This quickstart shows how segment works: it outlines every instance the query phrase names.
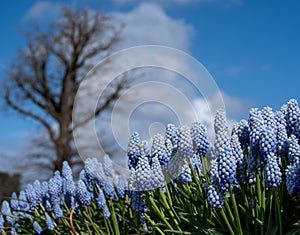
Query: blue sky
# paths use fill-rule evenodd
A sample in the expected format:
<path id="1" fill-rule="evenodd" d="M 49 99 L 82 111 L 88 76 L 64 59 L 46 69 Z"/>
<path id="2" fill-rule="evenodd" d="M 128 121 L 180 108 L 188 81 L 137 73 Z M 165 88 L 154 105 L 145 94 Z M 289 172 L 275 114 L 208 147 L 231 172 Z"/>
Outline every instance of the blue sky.
<path id="1" fill-rule="evenodd" d="M 87 0 L 53 1 L 36 1 L 32 0 L 20 1 L 12 1 L 4 2 L 0 10 L 2 18 L 0 25 L 1 31 L 0 46 L 0 80 L 4 75 L 4 69 L 9 69 L 8 64 L 14 57 L 18 49 L 24 45 L 24 41 L 17 27 L 26 25 L 30 21 L 42 21 L 51 18 L 62 3 L 78 7 L 91 7 L 95 9 L 101 9 L 105 12 L 114 14 L 129 25 L 125 34 L 126 39 L 121 47 L 148 44 L 160 44 L 176 47 L 185 51 L 200 61 L 212 75 L 226 98 L 227 109 L 235 109 L 236 116 L 247 117 L 247 109 L 251 106 L 261 107 L 268 105 L 276 109 L 291 98 L 300 99 L 300 26 L 300 2 L 295 0 L 284 1 L 234 0 L 190 0 L 158 1 L 124 0 L 105 1 Z M 0 112 L 0 153 L 11 153 L 22 152 L 23 143 L 37 127 L 29 120 Z"/>

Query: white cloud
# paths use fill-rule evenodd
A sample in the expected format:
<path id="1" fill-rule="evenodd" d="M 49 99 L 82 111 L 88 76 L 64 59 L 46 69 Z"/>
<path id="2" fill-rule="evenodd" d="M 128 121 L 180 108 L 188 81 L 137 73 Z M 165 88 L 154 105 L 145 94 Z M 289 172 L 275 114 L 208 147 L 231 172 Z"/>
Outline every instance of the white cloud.
<path id="1" fill-rule="evenodd" d="M 37 1 L 28 11 L 25 15 L 23 19 L 25 21 L 38 20 L 42 20 L 52 18 L 58 14 L 61 8 L 61 4 L 59 3 L 55 3 L 48 1 Z"/>
<path id="2" fill-rule="evenodd" d="M 142 3 L 131 11 L 127 13 L 121 13 L 119 12 L 114 14 L 118 20 L 125 23 L 125 27 L 123 30 L 123 37 L 124 41 L 122 43 L 123 47 L 133 46 L 147 44 L 158 44 L 173 47 L 184 50 L 188 50 L 191 46 L 191 36 L 193 35 L 194 31 L 193 27 L 185 22 L 181 19 L 174 19 L 167 15 L 161 6 L 153 3 Z"/>
<path id="3" fill-rule="evenodd" d="M 152 0 L 152 2 L 160 4 L 164 6 L 165 7 L 170 7 L 179 6 L 179 7 L 183 5 L 210 4 L 219 4 L 228 7 L 233 6 L 237 6 L 242 4 L 243 2 L 243 0 Z M 117 4 L 121 5 L 130 4 L 134 4 L 144 2 L 148 2 L 150 1 L 142 0 L 112 0 Z"/>

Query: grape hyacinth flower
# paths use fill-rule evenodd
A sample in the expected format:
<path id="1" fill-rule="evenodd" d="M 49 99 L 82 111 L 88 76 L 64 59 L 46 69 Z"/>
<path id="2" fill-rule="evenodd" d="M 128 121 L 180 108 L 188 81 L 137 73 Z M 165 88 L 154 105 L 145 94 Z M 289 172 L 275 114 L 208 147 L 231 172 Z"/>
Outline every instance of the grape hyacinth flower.
<path id="1" fill-rule="evenodd" d="M 132 194 L 131 201 L 131 206 L 133 209 L 140 217 L 141 222 L 144 222 L 144 216 L 142 214 L 147 212 L 146 203 L 145 204 L 144 194 L 140 192 L 136 191 L 135 190 Z"/>
<path id="2" fill-rule="evenodd" d="M 45 213 L 44 216 L 45 214 L 47 229 L 50 230 L 54 230 L 55 229 L 55 225 L 53 220 L 46 211 Z"/>
<path id="3" fill-rule="evenodd" d="M 191 130 L 191 134 L 193 142 L 193 145 L 195 152 L 199 154 L 199 156 L 205 155 L 207 152 L 209 148 L 209 142 L 207 128 L 200 122 L 196 122 L 192 124 Z"/>
<path id="4" fill-rule="evenodd" d="M 194 172 L 197 173 L 203 173 L 203 168 L 201 160 L 199 154 L 194 154 L 192 160 L 191 158 L 191 162 Z"/>
<path id="5" fill-rule="evenodd" d="M 130 170 L 133 168 L 135 168 L 138 162 L 138 161 L 140 154 L 140 150 L 139 145 L 141 144 L 140 141 L 140 137 L 138 132 L 133 132 L 133 133 L 130 138 L 128 145 L 127 151 L 128 159 L 128 166 Z"/>
<path id="6" fill-rule="evenodd" d="M 232 183 L 237 185 L 236 172 L 236 160 L 233 154 L 230 143 L 230 138 L 228 132 L 228 128 L 226 120 L 225 111 L 219 110 L 216 115 L 214 126 L 215 126 L 216 139 L 215 144 L 215 150 L 216 158 L 218 165 L 218 173 L 220 186 L 222 190 L 232 189 Z"/>
<path id="7" fill-rule="evenodd" d="M 21 190 L 23 191 L 20 191 L 19 198 L 18 197 L 19 201 L 19 204 L 20 210 L 24 211 L 28 211 L 30 208 L 30 206 L 27 200 L 25 191 Z"/>
<path id="8" fill-rule="evenodd" d="M 208 186 L 207 199 L 209 204 L 215 209 L 221 209 L 224 203 L 224 190 L 223 192 L 219 186 L 220 185 L 212 184 Z"/>
<path id="9" fill-rule="evenodd" d="M 276 122 L 277 124 L 276 120 L 275 115 L 272 109 L 273 108 L 271 108 L 267 106 L 262 109 L 261 114 L 262 116 L 264 121 L 264 125 L 275 129 L 276 132 Z"/>
<path id="10" fill-rule="evenodd" d="M 248 147 L 250 144 L 250 130 L 248 121 L 244 119 L 243 119 L 237 123 L 234 124 L 232 131 L 232 135 L 237 135 L 242 149 L 245 153 L 246 152 Z"/>
<path id="11" fill-rule="evenodd" d="M 10 226 L 14 226 L 15 224 L 15 218 L 14 218 L 11 216 L 12 214 L 10 206 L 8 202 L 9 201 L 4 200 L 2 203 L 1 212 L 4 216 L 6 221 L 8 222 Z"/>
<path id="12" fill-rule="evenodd" d="M 190 168 L 187 162 L 185 162 L 185 163 L 180 170 L 178 178 L 179 181 L 184 183 L 185 184 L 191 183 L 192 181 L 191 169 Z"/>
<path id="13" fill-rule="evenodd" d="M 180 128 L 180 138 L 178 144 L 177 152 L 175 154 L 170 160 L 167 167 L 168 172 L 173 179 L 177 177 L 181 169 L 184 165 L 186 160 L 192 158 L 194 153 L 193 150 L 193 144 L 192 139 L 190 133 L 190 129 L 188 126 L 184 126 Z"/>
<path id="14" fill-rule="evenodd" d="M 104 172 L 102 164 L 95 158 L 88 158 L 85 162 L 84 170 L 85 172 L 85 178 L 84 182 L 85 182 L 87 187 L 89 190 L 93 190 L 94 185 L 92 184 L 95 183 L 97 184 L 102 187 L 107 180 L 107 178 Z"/>
<path id="15" fill-rule="evenodd" d="M 105 195 L 106 195 L 111 198 L 111 199 L 116 201 L 117 199 L 118 201 L 118 197 L 114 188 L 113 184 L 107 181 L 108 182 L 104 183 L 104 187 L 103 185 Z"/>
<path id="16" fill-rule="evenodd" d="M 4 221 L 5 223 L 4 218 L 2 214 L 0 214 L 0 232 L 3 233 L 4 233 Z"/>
<path id="17" fill-rule="evenodd" d="M 77 186 L 76 191 L 76 195 L 79 202 L 84 205 L 90 205 L 91 201 L 91 195 L 89 191 L 88 191 L 86 186 L 84 182 L 81 180 L 79 180 Z"/>
<path id="18" fill-rule="evenodd" d="M 101 188 L 97 187 L 98 191 L 98 195 L 96 199 L 98 209 L 102 209 L 103 210 L 105 208 L 106 204 L 106 200 L 103 190 Z"/>
<path id="19" fill-rule="evenodd" d="M 253 107 L 250 111 L 249 123 L 250 131 L 250 151 L 249 153 L 247 165 L 248 165 L 249 181 L 250 184 L 255 182 L 256 181 L 255 177 L 255 173 L 260 169 L 261 162 L 260 155 L 260 145 L 261 133 L 264 128 L 265 128 L 264 124 L 264 120 L 259 110 Z"/>
<path id="20" fill-rule="evenodd" d="M 275 114 L 276 123 L 277 131 L 277 153 L 279 157 L 287 156 L 288 154 L 288 137 L 286 127 L 286 121 L 284 115 L 281 111 L 277 111 Z"/>
<path id="21" fill-rule="evenodd" d="M 39 197 L 34 187 L 30 184 L 28 184 L 25 190 L 26 194 L 27 201 L 29 202 L 31 208 L 35 208 L 39 206 L 39 203 L 42 201 L 39 201 Z"/>
<path id="22" fill-rule="evenodd" d="M 127 184 L 126 180 L 123 176 L 119 175 L 117 178 L 117 184 L 116 186 L 118 197 L 122 199 L 125 197 L 125 191 Z"/>
<path id="23" fill-rule="evenodd" d="M 113 164 L 111 159 L 106 153 L 103 158 L 103 166 L 104 174 L 108 177 L 113 178 L 114 174 L 115 174 L 113 168 Z"/>
<path id="24" fill-rule="evenodd" d="M 103 214 L 105 218 L 105 219 L 109 219 L 111 214 L 106 204 L 103 209 Z"/>
<path id="25" fill-rule="evenodd" d="M 165 142 L 164 137 L 160 134 L 158 134 L 153 137 L 153 141 L 151 151 L 152 158 L 157 157 L 161 166 L 164 167 L 166 166 L 169 161 L 169 158 L 166 146 L 165 147 Z"/>
<path id="26" fill-rule="evenodd" d="M 265 183 L 267 187 L 278 187 L 281 185 L 282 179 L 282 174 L 277 162 L 276 156 L 272 153 L 270 153 L 266 158 L 266 162 L 265 169 L 264 173 Z"/>
<path id="27" fill-rule="evenodd" d="M 169 156 L 169 158 L 174 155 L 177 150 L 178 146 L 178 144 L 180 137 L 179 138 L 180 133 L 179 128 L 178 128 L 173 124 L 168 124 L 166 128 L 165 137 L 165 143 L 167 150 L 167 152 Z"/>
<path id="28" fill-rule="evenodd" d="M 33 226 L 34 231 L 38 234 L 41 234 L 43 230 L 37 221 L 34 221 Z"/>
<path id="29" fill-rule="evenodd" d="M 11 196 L 10 203 L 12 209 L 15 210 L 19 210 L 19 203 L 17 195 L 14 191 Z"/>
<path id="30" fill-rule="evenodd" d="M 293 99 L 292 99 L 287 103 L 286 118 L 287 130 L 288 136 L 291 136 L 292 134 L 296 134 L 297 126 L 300 120 L 300 111 L 297 100 Z"/>
<path id="31" fill-rule="evenodd" d="M 193 156 L 193 141 L 190 132 L 190 128 L 187 126 L 182 126 L 180 129 L 180 139 L 178 143 L 178 149 L 177 154 L 179 157 L 179 158 L 184 160 L 187 159 L 191 159 Z"/>
<path id="32" fill-rule="evenodd" d="M 148 159 L 143 150 L 142 150 L 141 150 L 142 154 L 139 159 L 135 169 L 136 185 L 136 190 L 145 191 L 150 190 L 151 188 L 151 181 L 152 179 L 151 170 Z M 139 146 L 142 148 L 140 149 L 143 149 L 143 146 Z"/>
<path id="33" fill-rule="evenodd" d="M 262 163 L 266 163 L 267 158 L 270 154 L 275 155 L 276 155 L 277 144 L 277 141 L 275 129 L 270 127 L 270 126 L 265 125 L 261 132 L 260 144 L 261 160 Z M 274 157 L 277 158 L 276 156 Z"/>
<path id="34" fill-rule="evenodd" d="M 161 167 L 160 163 L 157 157 L 154 157 L 152 160 L 152 164 L 151 168 L 152 174 L 151 174 L 153 178 L 152 178 L 151 182 L 152 186 L 152 190 L 159 188 L 165 187 L 164 186 L 164 176 Z"/>
<path id="35" fill-rule="evenodd" d="M 287 190 L 289 195 L 292 196 L 300 195 L 300 164 L 295 164 L 293 165 L 288 165 L 285 171 L 286 179 L 286 184 Z"/>
<path id="36" fill-rule="evenodd" d="M 54 209 L 53 209 L 55 217 L 57 218 L 55 219 L 58 219 L 62 217 L 63 217 L 63 212 L 61 208 L 59 203 L 55 202 L 54 203 Z"/>
<path id="37" fill-rule="evenodd" d="M 151 167 L 152 162 L 152 158 L 151 153 L 148 142 L 146 140 L 142 140 L 141 146 L 142 146 L 141 150 L 143 150 L 143 152 L 147 158 L 150 165 Z M 142 152 L 141 153 L 142 155 Z"/>
<path id="38" fill-rule="evenodd" d="M 62 191 L 63 181 L 62 183 L 62 178 L 59 171 L 57 171 L 53 174 L 55 175 L 49 180 L 48 184 L 48 188 L 51 200 L 53 201 L 58 200 L 60 195 L 61 195 Z"/>
<path id="39" fill-rule="evenodd" d="M 247 161 L 245 157 L 240 143 L 237 134 L 232 134 L 230 142 L 233 156 L 235 158 L 237 166 L 237 177 L 240 181 L 245 182 L 246 180 L 246 172 Z"/>
<path id="40" fill-rule="evenodd" d="M 289 139 L 288 157 L 290 163 L 295 164 L 296 164 L 300 163 L 300 145 L 298 143 L 297 137 L 295 135 L 291 135 Z"/>

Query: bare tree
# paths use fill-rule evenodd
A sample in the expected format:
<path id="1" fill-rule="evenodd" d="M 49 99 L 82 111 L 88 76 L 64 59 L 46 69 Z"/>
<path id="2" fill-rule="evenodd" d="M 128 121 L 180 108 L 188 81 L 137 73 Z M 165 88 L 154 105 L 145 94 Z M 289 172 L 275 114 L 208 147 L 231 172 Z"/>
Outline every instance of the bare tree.
<path id="1" fill-rule="evenodd" d="M 63 161 L 66 160 L 72 166 L 77 163 L 73 160 L 77 153 L 72 143 L 73 139 L 72 115 L 73 105 L 78 88 L 85 75 L 91 67 L 96 58 L 100 58 L 109 55 L 114 47 L 120 40 L 120 33 L 121 25 L 117 25 L 110 16 L 98 12 L 96 13 L 86 9 L 80 10 L 69 8 L 63 8 L 61 12 L 61 17 L 52 22 L 46 30 L 41 30 L 36 27 L 32 27 L 29 31 L 26 31 L 25 36 L 27 40 L 27 46 L 22 50 L 19 53 L 9 69 L 5 82 L 4 89 L 4 95 L 5 105 L 20 114 L 31 118 L 43 127 L 49 137 L 50 144 L 55 150 L 56 156 L 53 162 L 54 170 L 61 170 Z M 99 104 L 95 112 L 96 116 L 100 114 L 105 110 L 119 97 L 121 92 L 129 84 L 125 76 L 114 82 Z"/>

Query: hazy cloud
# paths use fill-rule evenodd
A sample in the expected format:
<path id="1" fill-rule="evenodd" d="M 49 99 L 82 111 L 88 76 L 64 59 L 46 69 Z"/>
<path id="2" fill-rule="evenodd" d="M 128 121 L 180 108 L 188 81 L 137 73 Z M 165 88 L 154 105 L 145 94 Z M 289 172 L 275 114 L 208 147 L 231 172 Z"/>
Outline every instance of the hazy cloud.
<path id="1" fill-rule="evenodd" d="M 157 4 L 153 3 L 142 3 L 131 11 L 127 13 L 122 13 L 118 12 L 114 13 L 118 21 L 125 23 L 125 27 L 123 30 L 123 36 L 124 40 L 122 43 L 123 47 L 127 47 L 146 44 L 158 44 L 173 47 L 184 50 L 188 50 L 191 46 L 191 38 L 194 32 L 194 30 L 192 26 L 188 24 L 182 19 L 176 19 L 172 18 L 164 11 L 162 7 Z"/>
<path id="2" fill-rule="evenodd" d="M 42 20 L 52 18 L 58 14 L 61 8 L 61 4 L 47 1 L 38 1 L 28 10 L 23 19 L 25 21 L 38 20 Z"/>

